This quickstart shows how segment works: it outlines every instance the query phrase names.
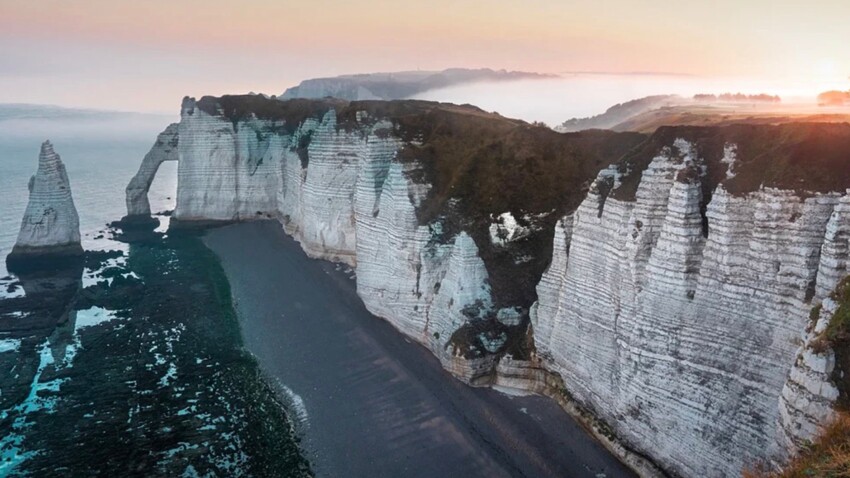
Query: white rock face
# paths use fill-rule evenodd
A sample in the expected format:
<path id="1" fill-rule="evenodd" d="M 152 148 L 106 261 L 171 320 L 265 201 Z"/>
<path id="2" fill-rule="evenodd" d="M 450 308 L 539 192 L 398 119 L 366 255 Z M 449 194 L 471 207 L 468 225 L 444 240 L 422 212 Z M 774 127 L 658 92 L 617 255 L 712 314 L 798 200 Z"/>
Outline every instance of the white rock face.
<path id="1" fill-rule="evenodd" d="M 158 169 L 161 164 L 166 161 L 178 161 L 178 124 L 174 123 L 168 126 L 163 132 L 159 134 L 154 145 L 144 158 L 136 175 L 132 178 L 126 189 L 127 216 L 150 216 L 151 212 L 147 194 Z"/>
<path id="2" fill-rule="evenodd" d="M 839 283 L 848 273 L 848 261 L 850 261 L 850 195 L 844 194 L 840 199 L 833 211 L 828 222 L 823 246 L 821 251 L 816 288 L 816 299 L 823 299 L 829 296 Z"/>
<path id="3" fill-rule="evenodd" d="M 681 139 L 660 151 L 643 173 L 633 201 L 608 196 L 624 180 L 616 167 L 602 170 L 583 203 L 556 223 L 551 263 L 537 286 L 538 300 L 529 311 L 537 355 L 523 361 L 499 355 L 508 346 L 504 327 L 519 327 L 526 311 L 494 298 L 479 246 L 502 251 L 527 233 L 509 212 L 496 217 L 479 245 L 470 230 L 454 230 L 445 216 L 422 224 L 416 213 L 431 188 L 413 179 L 423 177 L 419 161 L 397 158 L 403 145 L 390 122 L 358 113 L 354 127 L 340 127 L 335 110 L 295 125 L 253 117 L 233 122 L 221 115 L 209 115 L 188 99 L 178 128 L 180 160 L 176 220 L 239 220 L 275 216 L 311 257 L 347 262 L 355 266 L 358 293 L 369 310 L 430 349 L 454 375 L 471 382 L 549 392 L 562 381 L 568 393 L 610 427 L 628 445 L 653 459 L 669 472 L 685 476 L 738 476 L 743 467 L 771 459 L 781 463 L 827 414 L 834 393 L 828 384 L 830 359 L 813 353 L 799 342 L 813 304 L 823 300 L 846 273 L 850 250 L 850 198 L 838 193 L 798 196 L 795 192 L 766 188 L 744 195 L 732 195 L 721 185 L 711 191 L 702 185 L 708 171 L 697 147 Z M 726 144 L 721 162 L 725 179 L 734 179 L 738 165 L 736 145 Z M 469 325 L 481 318 L 498 326 L 481 333 Z"/>
<path id="4" fill-rule="evenodd" d="M 69 254 L 74 255 L 83 254 L 80 243 L 79 218 L 73 201 L 70 184 L 67 173 L 59 155 L 54 152 L 53 145 L 46 140 L 41 147 L 37 172 L 29 181 L 29 201 L 21 224 L 21 228 L 10 258 L 30 255 L 53 254 Z"/>
<path id="5" fill-rule="evenodd" d="M 441 221 L 419 226 L 414 206 L 424 198 L 428 188 L 408 180 L 406 169 L 415 168 L 415 163 L 401 163 L 395 160 L 402 142 L 394 136 L 375 133 L 393 128 L 387 121 L 378 121 L 351 132 L 338 127 L 335 111 L 330 109 L 320 121 L 309 119 L 294 129 L 294 133 L 262 136 L 264 131 L 280 130 L 282 124 L 254 119 L 234 125 L 230 122 L 203 112 L 190 100 L 184 104 L 179 131 L 179 155 L 177 207 L 173 218 L 180 220 L 239 220 L 269 216 L 279 218 L 286 231 L 298 240 L 309 256 L 343 262 L 356 266 L 358 293 L 370 311 L 390 321 L 397 328 L 432 349 L 445 362 L 453 361 L 455 350 L 447 345 L 453 334 L 471 319 L 480 317 L 493 309 L 487 272 L 473 239 L 463 231 L 451 236 L 443 234 Z M 480 337 L 479 345 L 492 352 L 504 344 L 504 337 Z M 309 138 L 306 165 L 296 150 L 303 137 Z M 502 314 L 506 323 L 518 320 L 509 310 Z"/>
<path id="6" fill-rule="evenodd" d="M 833 406 L 839 395 L 839 391 L 830 379 L 835 367 L 835 355 L 832 349 L 818 350 L 816 340 L 819 334 L 825 330 L 836 311 L 837 305 L 832 299 L 827 298 L 823 302 L 815 323 L 803 336 L 803 343 L 799 349 L 787 381 L 783 387 L 779 402 L 780 414 L 777 449 L 796 452 L 814 441 L 823 426 L 835 417 Z"/>
<path id="7" fill-rule="evenodd" d="M 282 125 L 274 122 L 251 120 L 235 124 L 222 118 L 209 115 L 195 107 L 194 101 L 184 102 L 178 129 L 179 153 L 177 204 L 173 217 L 179 220 L 242 220 L 275 213 L 277 209 L 277 194 L 280 178 L 280 166 L 286 138 L 269 132 Z"/>
<path id="8" fill-rule="evenodd" d="M 527 237 L 530 232 L 529 228 L 521 226 L 510 212 L 505 212 L 498 216 L 491 225 L 489 229 L 491 241 L 494 245 L 499 245 L 503 246 L 510 242 L 515 241 L 522 238 Z"/>
<path id="9" fill-rule="evenodd" d="M 662 152 L 644 172 L 633 203 L 608 198 L 600 215 L 601 195 L 596 187 L 573 215 L 565 217 L 557 226 L 553 261 L 538 286 L 539 300 L 532 313 L 536 345 L 547 366 L 561 375 L 569 392 L 614 428 L 615 433 L 671 471 L 686 476 L 738 476 L 744 466 L 762 462 L 776 435 L 782 389 L 804 381 L 801 370 L 829 368 L 813 356 L 804 355 L 785 386 L 799 349 L 799 336 L 807 321 L 817 278 L 838 276 L 846 253 L 846 235 L 842 236 L 834 210 L 840 199 L 834 193 L 801 199 L 791 192 L 767 189 L 736 198 L 721 187 L 714 190 L 706 211 L 708 234 L 704 236 L 701 215 L 700 160 L 687 144 L 677 144 L 680 155 Z M 811 409 L 788 394 L 786 402 L 819 420 L 823 409 Z M 832 255 L 841 259 L 819 259 L 822 244 L 839 236 Z M 818 385 L 815 393 L 834 393 Z"/>
<path id="10" fill-rule="evenodd" d="M 303 247 L 311 256 L 347 262 L 351 264 L 355 262 L 355 242 L 354 193 L 361 161 L 368 153 L 361 144 L 361 138 L 354 133 L 348 133 L 343 130 L 337 131 L 335 110 L 330 110 L 312 133 L 308 149 L 309 165 L 304 172 L 295 176 L 303 178 L 297 196 L 300 200 L 300 208 L 289 220 L 296 225 L 298 237 Z"/>

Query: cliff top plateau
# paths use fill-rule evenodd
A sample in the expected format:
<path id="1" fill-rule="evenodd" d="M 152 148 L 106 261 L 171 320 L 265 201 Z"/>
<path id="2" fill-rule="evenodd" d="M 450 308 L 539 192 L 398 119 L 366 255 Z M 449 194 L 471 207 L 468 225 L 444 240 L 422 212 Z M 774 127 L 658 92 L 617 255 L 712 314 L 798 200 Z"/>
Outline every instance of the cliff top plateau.
<path id="1" fill-rule="evenodd" d="M 761 124 L 770 125 L 801 122 L 826 123 L 850 122 L 850 108 L 838 106 L 831 108 L 824 108 L 813 105 L 780 103 L 775 97 L 767 95 L 741 95 L 743 99 L 736 100 L 737 95 L 722 95 L 718 96 L 701 94 L 690 98 L 673 95 L 660 95 L 641 98 L 614 105 L 601 114 L 586 118 L 573 118 L 555 127 L 557 131 L 567 132 L 580 131 L 588 129 L 609 129 L 615 131 L 629 131 L 651 133 L 663 126 L 724 126 L 740 124 Z M 732 97 L 729 101 L 722 99 L 728 96 Z"/>

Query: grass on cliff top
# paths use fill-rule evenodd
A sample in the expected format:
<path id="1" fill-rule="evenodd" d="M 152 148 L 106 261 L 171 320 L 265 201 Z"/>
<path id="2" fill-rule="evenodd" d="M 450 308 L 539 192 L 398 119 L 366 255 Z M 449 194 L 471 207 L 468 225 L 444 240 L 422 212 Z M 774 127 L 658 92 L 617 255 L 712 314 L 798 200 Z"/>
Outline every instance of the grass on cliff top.
<path id="1" fill-rule="evenodd" d="M 707 167 L 706 188 L 712 189 L 722 182 L 729 192 L 740 195 L 759 190 L 761 186 L 795 190 L 803 195 L 814 192 L 843 191 L 850 186 L 850 123 L 789 123 L 778 125 L 739 124 L 720 127 L 670 126 L 659 128 L 646 143 L 625 158 L 620 165 L 621 172 L 629 172 L 618 189 L 612 193 L 612 197 L 625 200 L 633 200 L 643 171 L 664 146 L 671 146 L 676 139 L 681 138 L 695 144 L 700 157 L 704 159 Z M 737 144 L 737 159 L 732 169 L 734 177 L 726 180 L 727 165 L 721 162 L 726 144 Z"/>
<path id="2" fill-rule="evenodd" d="M 461 199 L 461 207 L 470 214 L 498 214 L 509 211 L 516 216 L 554 212 L 558 215 L 575 209 L 584 197 L 590 183 L 601 169 L 613 163 L 645 139 L 644 135 L 595 130 L 576 133 L 557 133 L 548 128 L 489 114 L 463 114 L 440 108 L 418 115 L 398 119 L 399 128 L 405 138 L 418 139 L 420 144 L 407 144 L 401 154 L 401 161 L 418 161 L 424 167 L 422 180 L 432 185 L 431 195 L 419 211 L 421 223 L 429 222 L 443 211 L 447 199 Z"/>
<path id="3" fill-rule="evenodd" d="M 331 98 L 318 100 L 296 99 L 281 101 L 267 98 L 261 95 L 225 95 L 220 97 L 205 96 L 196 102 L 196 106 L 201 110 L 210 115 L 222 115 L 235 124 L 240 121 L 255 117 L 259 119 L 285 122 L 285 130 L 290 133 L 308 118 L 321 119 L 326 112 L 333 108 L 344 108 L 348 102 Z"/>
<path id="4" fill-rule="evenodd" d="M 221 115 L 234 123 L 254 117 L 259 119 L 284 122 L 288 126 L 287 132 L 291 132 L 307 119 L 311 118 L 320 120 L 331 109 L 336 110 L 338 125 L 350 131 L 356 124 L 356 114 L 362 111 L 366 112 L 373 118 L 390 118 L 396 120 L 420 116 L 431 111 L 438 110 L 461 115 L 487 117 L 491 119 L 500 119 L 505 122 L 522 123 L 517 120 L 510 120 L 495 114 L 489 113 L 470 105 L 459 105 L 417 100 L 373 101 L 349 101 L 329 97 L 321 99 L 296 99 L 280 100 L 268 98 L 261 95 L 225 95 L 220 97 L 204 96 L 195 103 L 198 108 L 210 115 Z"/>
<path id="5" fill-rule="evenodd" d="M 593 131 L 577 133 L 557 133 L 546 127 L 509 119 L 489 113 L 474 114 L 436 107 L 426 113 L 396 119 L 397 126 L 403 137 L 416 140 L 405 145 L 398 158 L 415 166 L 409 177 L 414 181 L 431 185 L 428 196 L 416 210 L 420 225 L 442 219 L 450 231 L 465 230 L 474 239 L 487 269 L 494 296 L 505 305 L 530 307 L 536 297 L 535 287 L 551 258 L 551 248 L 555 222 L 580 204 L 600 169 L 613 163 L 646 138 L 642 134 Z M 532 227 L 532 234 L 505 247 L 494 246 L 490 241 L 489 229 L 494 217 L 509 211 L 523 227 Z"/>
<path id="6" fill-rule="evenodd" d="M 840 412 L 834 421 L 824 428 L 821 434 L 813 444 L 799 453 L 783 470 L 776 472 L 760 470 L 745 470 L 742 478 L 829 478 L 850 477 L 850 415 L 846 412 Z"/>

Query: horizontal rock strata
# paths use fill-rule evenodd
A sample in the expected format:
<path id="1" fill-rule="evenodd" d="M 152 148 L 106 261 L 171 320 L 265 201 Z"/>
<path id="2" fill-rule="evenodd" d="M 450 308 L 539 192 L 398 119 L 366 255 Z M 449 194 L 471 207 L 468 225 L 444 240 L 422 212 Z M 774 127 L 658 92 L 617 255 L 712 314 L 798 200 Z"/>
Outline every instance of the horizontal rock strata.
<path id="1" fill-rule="evenodd" d="M 848 240 L 845 190 L 850 184 L 850 127 L 843 125 L 738 126 L 722 128 L 663 128 L 651 136 L 596 132 L 560 134 L 471 108 L 422 102 L 275 101 L 253 96 L 185 99 L 179 125 L 177 222 L 276 217 L 310 256 L 349 263 L 355 267 L 358 292 L 368 309 L 432 350 L 452 373 L 471 383 L 520 388 L 557 396 L 587 411 L 629 447 L 651 458 L 670 474 L 688 476 L 736 476 L 746 466 L 768 461 L 781 464 L 825 415 L 831 391 L 821 394 L 823 410 L 807 407 L 810 373 L 828 373 L 820 359 L 799 348 L 811 308 L 822 301 L 847 272 Z"/>
<path id="2" fill-rule="evenodd" d="M 835 399 L 833 386 L 818 401 L 800 398 L 800 382 L 811 384 L 805 374 L 828 374 L 826 360 L 797 349 L 813 303 L 822 299 L 821 279 L 830 290 L 843 271 L 846 247 L 837 218 L 846 199 L 841 193 L 800 191 L 761 186 L 750 192 L 729 193 L 736 175 L 750 174 L 749 165 L 735 163 L 735 147 L 724 147 L 713 159 L 705 154 L 705 144 L 678 138 L 658 150 L 640 174 L 634 193 L 617 194 L 617 183 L 627 186 L 628 178 L 616 177 L 612 193 L 601 187 L 610 177 L 602 173 L 585 201 L 557 224 L 553 261 L 538 285 L 539 300 L 532 313 L 535 343 L 546 367 L 560 374 L 569 393 L 612 427 L 615 433 L 636 449 L 646 452 L 672 474 L 687 476 L 738 476 L 743 468 L 770 460 L 780 463 L 826 418 L 829 399 Z M 790 414 L 796 414 L 797 428 L 780 448 L 774 447 L 777 431 L 785 433 Z"/>
<path id="3" fill-rule="evenodd" d="M 151 212 L 147 194 L 159 167 L 164 161 L 178 161 L 178 124 L 174 123 L 168 126 L 163 132 L 159 134 L 154 145 L 144 158 L 136 175 L 132 178 L 126 189 L 127 217 L 150 216 Z"/>
<path id="4" fill-rule="evenodd" d="M 29 181 L 29 200 L 23 217 L 19 234 L 15 246 L 6 261 L 11 263 L 33 258 L 49 256 L 79 256 L 83 251 L 80 242 L 79 219 L 74 203 L 67 173 L 59 155 L 54 152 L 53 145 L 46 140 L 41 147 L 37 172 Z"/>

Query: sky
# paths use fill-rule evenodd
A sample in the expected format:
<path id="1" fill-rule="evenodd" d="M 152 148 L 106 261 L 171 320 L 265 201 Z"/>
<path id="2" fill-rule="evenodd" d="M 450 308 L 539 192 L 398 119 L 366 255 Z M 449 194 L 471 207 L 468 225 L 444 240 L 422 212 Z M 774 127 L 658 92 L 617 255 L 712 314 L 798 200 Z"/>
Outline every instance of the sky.
<path id="1" fill-rule="evenodd" d="M 0 0 L 0 102 L 36 103 L 162 113 L 175 113 L 183 96 L 254 92 L 277 94 L 307 78 L 376 71 L 437 70 L 449 67 L 489 68 L 557 73 L 583 71 L 618 73 L 651 72 L 721 79 L 733 87 L 738 79 L 747 84 L 786 85 L 813 93 L 832 87 L 850 88 L 850 0 L 513 0 L 433 0 L 417 2 L 401 0 L 145 0 Z"/>

